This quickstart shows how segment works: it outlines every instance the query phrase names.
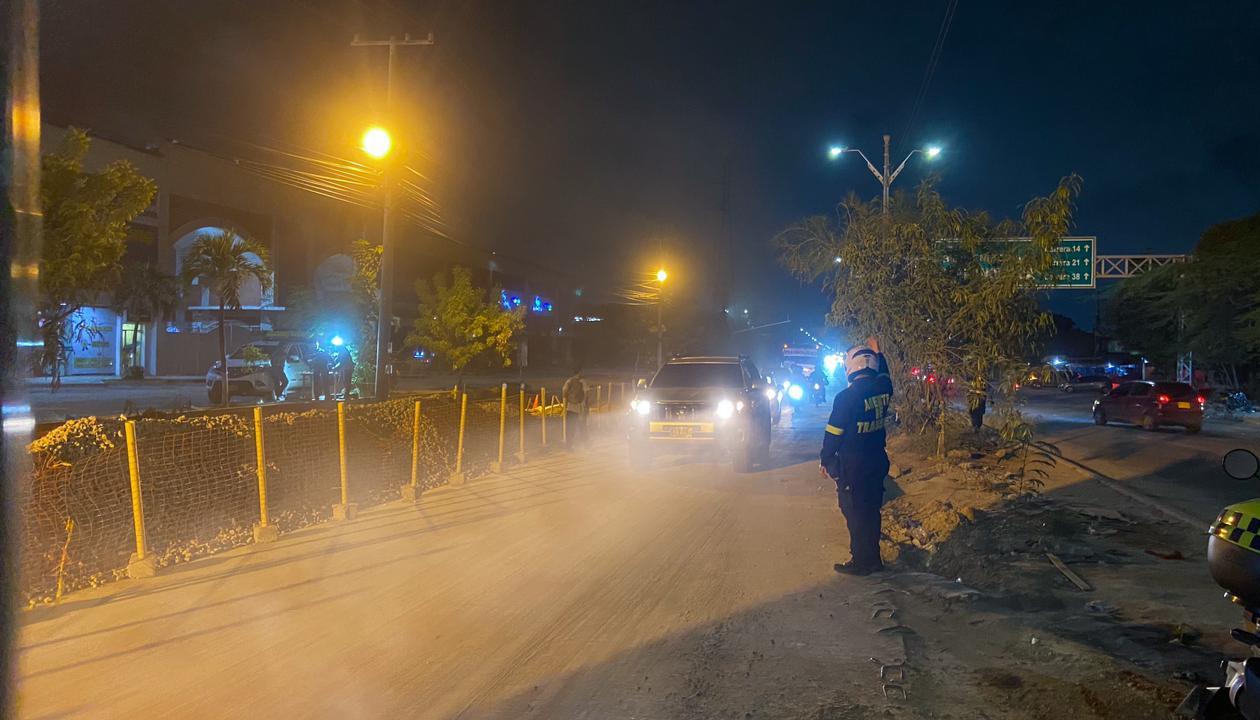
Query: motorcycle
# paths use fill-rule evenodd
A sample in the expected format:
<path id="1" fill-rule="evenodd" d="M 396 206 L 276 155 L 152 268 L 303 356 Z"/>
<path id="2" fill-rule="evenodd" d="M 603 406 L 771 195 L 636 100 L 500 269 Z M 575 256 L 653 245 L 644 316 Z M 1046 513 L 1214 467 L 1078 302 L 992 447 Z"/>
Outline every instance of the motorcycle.
<path id="1" fill-rule="evenodd" d="M 820 406 L 826 403 L 826 387 L 820 382 L 815 381 L 812 385 L 811 400 L 816 406 Z"/>
<path id="2" fill-rule="evenodd" d="M 1227 506 L 1210 528 L 1208 544 L 1208 565 L 1211 576 L 1226 592 L 1226 598 L 1243 608 L 1243 627 L 1232 629 L 1230 637 L 1248 647 L 1248 658 L 1223 661 L 1224 681 L 1220 686 L 1196 686 L 1186 697 L 1176 711 L 1177 716 L 1199 720 L 1260 720 L 1260 623 L 1260 534 L 1260 497 Z M 1226 454 L 1222 465 L 1227 475 L 1238 480 L 1260 479 L 1260 458 L 1248 450 L 1236 449 Z"/>

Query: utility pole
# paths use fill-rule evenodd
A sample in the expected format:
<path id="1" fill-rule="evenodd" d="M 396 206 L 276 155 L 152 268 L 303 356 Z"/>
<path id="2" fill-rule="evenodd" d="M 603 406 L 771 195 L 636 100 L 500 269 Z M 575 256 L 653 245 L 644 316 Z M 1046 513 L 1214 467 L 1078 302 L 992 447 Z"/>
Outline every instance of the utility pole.
<path id="1" fill-rule="evenodd" d="M 393 262 L 394 245 L 392 236 L 394 195 L 393 174 L 387 161 L 382 173 L 382 218 L 380 278 L 380 294 L 378 304 L 378 321 L 374 381 L 374 396 L 379 400 L 388 399 L 387 358 L 390 352 L 392 324 Z M 388 125 L 393 126 L 393 79 L 396 69 L 398 48 L 409 46 L 430 46 L 435 43 L 431 32 L 425 39 L 414 38 L 405 33 L 401 39 L 391 35 L 387 40 L 363 40 L 356 34 L 352 40 L 351 47 L 388 47 L 388 57 L 386 87 L 386 113 Z"/>

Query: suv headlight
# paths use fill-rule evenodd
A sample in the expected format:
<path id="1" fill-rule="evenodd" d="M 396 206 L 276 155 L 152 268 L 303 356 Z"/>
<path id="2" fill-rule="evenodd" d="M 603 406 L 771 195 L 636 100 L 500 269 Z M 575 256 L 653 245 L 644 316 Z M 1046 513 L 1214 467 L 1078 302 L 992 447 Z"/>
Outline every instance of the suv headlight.
<path id="1" fill-rule="evenodd" d="M 719 402 L 716 408 L 716 414 L 719 419 L 728 419 L 733 416 L 735 410 L 735 406 L 730 400 L 724 399 Z"/>
<path id="2" fill-rule="evenodd" d="M 651 403 L 645 399 L 637 399 L 632 404 L 632 408 L 640 415 L 646 416 L 651 412 Z"/>

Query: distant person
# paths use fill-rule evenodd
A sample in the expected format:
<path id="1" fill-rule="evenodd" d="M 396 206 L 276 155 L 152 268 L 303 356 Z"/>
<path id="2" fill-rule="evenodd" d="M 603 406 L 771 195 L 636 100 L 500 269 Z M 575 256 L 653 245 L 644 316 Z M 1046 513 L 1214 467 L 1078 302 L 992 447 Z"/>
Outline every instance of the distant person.
<path id="1" fill-rule="evenodd" d="M 329 388 L 331 378 L 329 368 L 332 359 L 317 341 L 308 361 L 308 365 L 312 375 L 312 400 L 322 400 L 327 395 L 331 395 Z"/>
<path id="2" fill-rule="evenodd" d="M 344 400 L 348 400 L 353 382 L 353 375 L 355 367 L 355 362 L 348 348 L 344 344 L 338 347 L 335 358 L 335 367 L 339 397 Z"/>
<path id="3" fill-rule="evenodd" d="M 274 394 L 277 401 L 283 400 L 288 386 L 288 380 L 285 368 L 286 364 L 288 349 L 283 343 L 277 345 L 270 357 L 270 363 Z"/>
<path id="4" fill-rule="evenodd" d="M 587 418 L 586 387 L 581 368 L 577 367 L 563 385 L 562 394 L 566 416 L 566 448 L 571 451 L 578 445 L 585 445 L 588 441 L 586 424 Z"/>
<path id="5" fill-rule="evenodd" d="M 968 407 L 968 412 L 973 430 L 977 432 L 983 427 L 983 419 L 987 409 L 987 390 L 985 382 L 981 379 L 977 379 L 967 393 Z"/>
<path id="6" fill-rule="evenodd" d="M 872 337 L 865 343 L 850 348 L 846 356 L 845 365 L 849 386 L 835 396 L 831 415 L 826 426 L 820 456 L 820 472 L 836 482 L 839 507 L 847 522 L 852 558 L 849 562 L 834 564 L 835 572 L 860 576 L 883 570 L 879 547 L 884 482 L 890 465 L 886 450 L 885 424 L 890 414 L 893 389 L 885 358 L 879 351 L 878 341 Z"/>

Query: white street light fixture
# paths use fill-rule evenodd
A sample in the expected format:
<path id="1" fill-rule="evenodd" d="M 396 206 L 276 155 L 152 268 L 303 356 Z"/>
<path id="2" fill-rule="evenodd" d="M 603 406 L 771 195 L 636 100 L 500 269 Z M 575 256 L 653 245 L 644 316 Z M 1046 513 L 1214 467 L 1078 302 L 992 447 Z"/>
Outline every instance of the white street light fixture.
<path id="1" fill-rule="evenodd" d="M 890 162 L 890 146 L 891 136 L 886 134 L 883 136 L 884 144 L 883 173 L 857 148 L 845 148 L 841 146 L 831 146 L 828 151 L 829 159 L 836 160 L 845 153 L 852 152 L 859 154 L 866 163 L 870 171 L 883 187 L 882 204 L 883 213 L 887 214 L 889 210 L 890 187 L 892 183 L 904 168 L 909 159 L 917 153 L 923 153 L 927 159 L 934 159 L 940 154 L 941 148 L 937 146 L 913 149 L 895 169 L 891 169 Z"/>

